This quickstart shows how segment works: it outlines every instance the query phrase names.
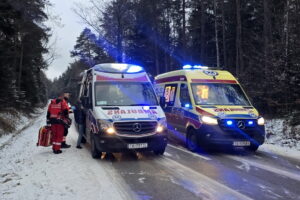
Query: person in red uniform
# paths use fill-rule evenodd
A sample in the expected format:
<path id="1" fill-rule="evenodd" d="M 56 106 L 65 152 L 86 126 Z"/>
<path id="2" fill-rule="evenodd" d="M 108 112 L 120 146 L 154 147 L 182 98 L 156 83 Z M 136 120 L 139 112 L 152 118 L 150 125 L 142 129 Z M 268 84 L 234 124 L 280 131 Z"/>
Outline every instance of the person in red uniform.
<path id="1" fill-rule="evenodd" d="M 51 124 L 51 130 L 53 134 L 53 139 L 52 137 L 53 143 L 53 148 L 52 146 L 53 152 L 54 154 L 58 154 L 62 153 L 61 148 L 61 144 L 63 140 L 64 130 L 65 128 L 63 123 L 63 119 L 68 118 L 69 110 L 68 112 L 68 107 L 63 101 L 63 94 L 62 94 L 56 99 L 51 100 L 51 102 L 48 107 L 47 118 L 47 124 Z"/>

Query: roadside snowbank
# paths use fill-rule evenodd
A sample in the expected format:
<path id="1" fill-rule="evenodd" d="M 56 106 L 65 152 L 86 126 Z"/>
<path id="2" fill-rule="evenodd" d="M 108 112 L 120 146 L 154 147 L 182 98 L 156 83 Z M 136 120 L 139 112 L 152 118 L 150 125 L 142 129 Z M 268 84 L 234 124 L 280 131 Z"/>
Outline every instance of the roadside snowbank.
<path id="1" fill-rule="evenodd" d="M 264 144 L 259 147 L 259 151 L 263 151 L 269 153 L 277 154 L 282 156 L 292 158 L 298 160 L 300 160 L 300 152 L 299 150 L 287 147 L 283 147 L 278 145 L 270 144 Z"/>
<path id="2" fill-rule="evenodd" d="M 266 126 L 265 124 L 266 132 L 266 144 L 272 144 L 278 146 L 295 149 L 300 151 L 300 125 L 296 126 L 290 126 L 289 124 L 289 120 L 287 119 L 274 119 L 270 120 L 266 120 Z"/>
<path id="3" fill-rule="evenodd" d="M 12 137 L 14 137 L 23 130 L 28 127 L 32 124 L 36 117 L 40 116 L 44 109 L 40 108 L 36 108 L 33 114 L 29 114 L 14 110 L 3 112 L 0 113 L 0 118 L 1 122 L 0 127 L 0 149 L 10 141 Z"/>
<path id="4" fill-rule="evenodd" d="M 99 200 L 114 199 L 112 200 L 135 199 L 121 177 L 111 168 L 111 163 L 100 160 L 100 162 L 91 158 L 89 150 L 86 147 L 80 150 L 75 148 L 76 144 L 77 134 L 73 124 L 70 129 L 67 142 L 73 145 L 70 149 L 63 149 L 63 153 L 58 155 L 53 154 L 51 147 L 36 147 L 38 129 L 45 124 L 46 111 L 27 128 L 22 131 L 14 137 L 10 139 L 9 144 L 5 145 L 0 151 L 0 158 L 1 162 L 0 169 L 0 199 L 10 200 L 29 199 L 36 200 L 40 199 L 49 200 L 66 200 L 87 199 L 91 200 L 95 199 Z"/>

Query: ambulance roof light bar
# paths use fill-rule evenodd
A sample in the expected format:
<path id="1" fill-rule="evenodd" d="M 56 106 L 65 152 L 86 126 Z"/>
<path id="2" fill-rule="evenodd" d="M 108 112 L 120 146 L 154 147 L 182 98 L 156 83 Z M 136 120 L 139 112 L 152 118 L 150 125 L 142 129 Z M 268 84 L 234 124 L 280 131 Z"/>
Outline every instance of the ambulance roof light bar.
<path id="1" fill-rule="evenodd" d="M 208 69 L 210 68 L 206 66 L 196 65 L 192 65 L 186 64 L 188 65 L 184 65 L 183 68 L 184 69 Z"/>
<path id="2" fill-rule="evenodd" d="M 144 70 L 141 66 L 137 65 L 121 63 L 107 63 L 103 64 L 100 64 L 96 65 L 93 67 L 95 71 L 110 73 L 135 73 L 144 72 Z"/>

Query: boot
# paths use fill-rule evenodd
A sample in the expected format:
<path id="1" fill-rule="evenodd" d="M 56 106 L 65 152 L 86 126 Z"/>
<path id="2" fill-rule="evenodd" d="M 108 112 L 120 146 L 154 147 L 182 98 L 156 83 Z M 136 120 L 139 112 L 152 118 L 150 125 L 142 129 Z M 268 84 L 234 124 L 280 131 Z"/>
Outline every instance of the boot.
<path id="1" fill-rule="evenodd" d="M 72 146 L 65 143 L 67 142 L 62 142 L 61 147 L 62 148 L 70 148 Z"/>
<path id="2" fill-rule="evenodd" d="M 55 154 L 59 154 L 63 152 L 60 150 L 53 150 L 54 155 Z"/>
<path id="3" fill-rule="evenodd" d="M 81 149 L 83 148 L 79 145 L 77 145 L 76 148 Z"/>

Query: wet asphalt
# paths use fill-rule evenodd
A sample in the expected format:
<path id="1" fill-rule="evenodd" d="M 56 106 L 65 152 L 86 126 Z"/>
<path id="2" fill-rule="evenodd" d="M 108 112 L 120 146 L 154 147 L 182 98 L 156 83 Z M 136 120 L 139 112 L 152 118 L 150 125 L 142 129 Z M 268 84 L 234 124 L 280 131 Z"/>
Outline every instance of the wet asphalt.
<path id="1" fill-rule="evenodd" d="M 100 160 L 96 161 L 100 164 L 105 164 L 115 171 L 115 173 L 121 177 L 135 195 L 137 199 L 147 200 L 154 199 L 167 200 L 176 199 L 184 199 L 188 200 L 201 199 L 300 199 L 300 161 L 270 153 L 259 151 L 252 153 L 247 152 L 240 149 L 228 152 L 220 152 L 196 153 L 190 152 L 182 146 L 170 143 L 167 147 L 165 154 L 162 156 L 157 156 L 150 152 L 138 153 L 140 152 L 105 154 Z"/>

